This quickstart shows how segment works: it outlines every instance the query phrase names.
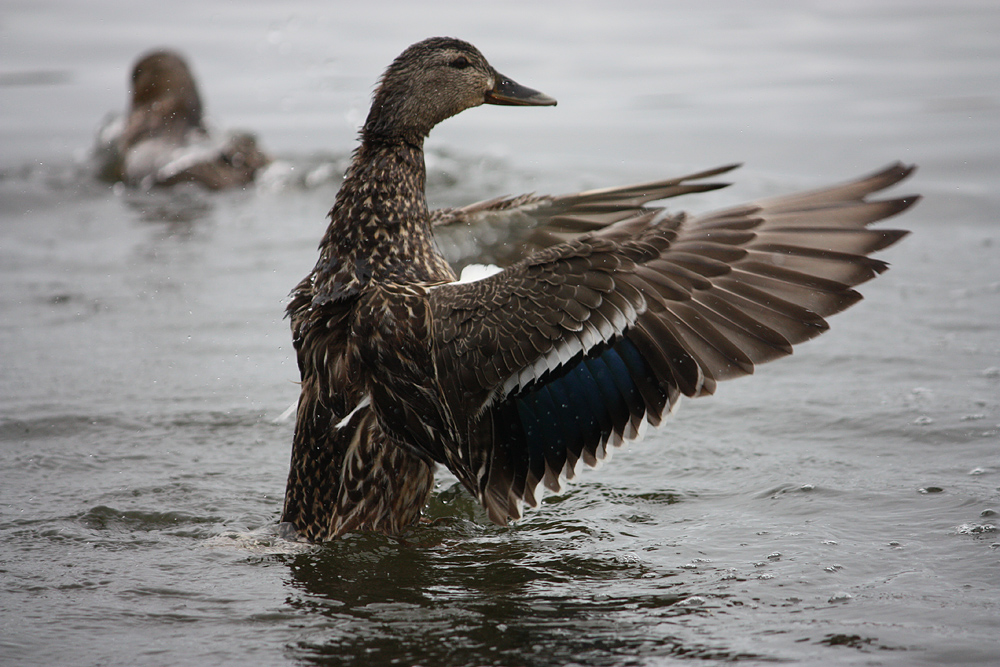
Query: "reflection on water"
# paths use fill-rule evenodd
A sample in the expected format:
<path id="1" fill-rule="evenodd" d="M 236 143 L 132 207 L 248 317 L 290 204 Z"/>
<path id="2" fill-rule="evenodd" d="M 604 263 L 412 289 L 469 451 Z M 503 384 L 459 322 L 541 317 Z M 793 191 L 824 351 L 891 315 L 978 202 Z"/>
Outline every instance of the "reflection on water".
<path id="1" fill-rule="evenodd" d="M 173 3 L 126 15 L 108 3 L 29 3 L 6 12 L 0 203 L 0 653 L 9 664 L 534 664 L 659 665 L 676 661 L 827 664 L 989 664 L 997 655 L 1000 453 L 1000 275 L 997 268 L 997 84 L 1000 11 L 990 3 L 618 4 L 612 8 L 555 3 L 491 12 L 460 2 L 430 16 L 413 4 L 382 11 L 305 1 L 288 5 Z M 725 190 L 678 199 L 676 205 L 702 210 L 857 175 L 897 158 L 921 164 L 911 186 L 927 198 L 898 223 L 915 233 L 885 255 L 893 270 L 864 289 L 865 301 L 832 321 L 832 332 L 746 380 L 721 386 L 715 399 L 685 402 L 677 417 L 510 528 L 494 527 L 452 477 L 442 474 L 425 523 L 398 540 L 362 535 L 317 548 L 276 537 L 293 426 L 275 419 L 296 398 L 298 375 L 283 310 L 287 293 L 309 269 L 376 75 L 408 43 L 441 31 L 473 40 L 502 71 L 559 98 L 560 107 L 540 112 L 480 108 L 444 124 L 430 140 L 428 191 L 431 206 L 452 206 L 504 194 L 565 192 L 676 175 L 744 159 Z M 279 156 L 253 189 L 212 195 L 196 189 L 146 192 L 112 188 L 92 179 L 86 156 L 101 118 L 124 100 L 128 67 L 138 53 L 161 43 L 183 49 L 194 60 L 209 110 L 225 127 L 249 127 Z M 480 239 L 466 231 L 441 243 L 458 258 Z"/>
<path id="2" fill-rule="evenodd" d="M 485 657 L 495 663 L 565 664 L 575 662 L 612 665 L 655 656 L 677 656 L 728 659 L 739 657 L 723 647 L 685 639 L 677 630 L 686 616 L 707 613 L 704 600 L 693 596 L 673 574 L 659 575 L 642 566 L 637 558 L 612 559 L 592 548 L 594 528 L 562 526 L 535 527 L 534 536 L 482 535 L 481 531 L 429 528 L 418 531 L 421 540 L 441 541 L 433 546 L 416 546 L 371 536 L 353 537 L 314 554 L 304 554 L 287 559 L 295 586 L 304 593 L 289 602 L 310 617 L 322 617 L 329 625 L 321 640 L 301 642 L 297 651 L 308 663 L 345 664 L 398 663 L 469 664 Z M 620 590 L 631 589 L 629 597 L 620 598 Z"/>

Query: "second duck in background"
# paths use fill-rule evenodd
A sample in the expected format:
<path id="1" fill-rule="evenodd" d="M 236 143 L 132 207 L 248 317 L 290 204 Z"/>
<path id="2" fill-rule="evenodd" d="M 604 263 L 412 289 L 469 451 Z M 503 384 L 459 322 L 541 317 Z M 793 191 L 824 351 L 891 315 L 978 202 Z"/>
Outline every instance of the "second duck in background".
<path id="1" fill-rule="evenodd" d="M 155 50 L 141 57 L 134 65 L 131 76 L 131 99 L 126 116 L 113 118 L 100 131 L 97 148 L 98 176 L 104 180 L 145 188 L 191 182 L 212 190 L 244 186 L 252 182 L 257 172 L 272 161 L 258 146 L 254 134 L 239 132 L 218 136 L 210 132 L 203 117 L 203 106 L 193 74 L 182 56 L 171 50 Z"/>

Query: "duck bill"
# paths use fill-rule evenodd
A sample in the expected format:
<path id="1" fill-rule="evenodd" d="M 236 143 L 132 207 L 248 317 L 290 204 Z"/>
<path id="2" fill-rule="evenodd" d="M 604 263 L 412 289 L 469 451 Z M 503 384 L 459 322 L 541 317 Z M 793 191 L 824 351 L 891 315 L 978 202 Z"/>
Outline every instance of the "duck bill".
<path id="1" fill-rule="evenodd" d="M 521 85 L 496 71 L 494 88 L 486 92 L 485 99 L 485 104 L 520 106 L 553 106 L 557 104 L 556 100 L 536 90 Z"/>

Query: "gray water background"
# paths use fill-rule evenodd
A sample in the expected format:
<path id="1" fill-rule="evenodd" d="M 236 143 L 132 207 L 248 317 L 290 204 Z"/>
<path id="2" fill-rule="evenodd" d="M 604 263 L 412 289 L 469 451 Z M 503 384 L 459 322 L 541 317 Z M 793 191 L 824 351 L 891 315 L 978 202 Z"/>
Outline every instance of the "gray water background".
<path id="1" fill-rule="evenodd" d="M 997 664 L 1000 660 L 1000 230 L 1000 5 L 994 2 L 569 2 L 537 3 L 140 2 L 12 0 L 0 7 L 0 665 L 569 665 L 757 664 L 848 665 Z M 427 512 L 439 521 L 415 530 L 403 541 L 361 535 L 319 548 L 295 549 L 274 537 L 288 463 L 292 424 L 273 421 L 297 396 L 297 373 L 283 310 L 287 292 L 308 270 L 377 75 L 407 44 L 440 33 L 475 42 L 499 70 L 560 100 L 555 109 L 478 108 L 446 122 L 429 140 L 429 199 L 438 206 L 527 191 L 556 193 L 651 179 L 744 160 L 731 188 L 671 204 L 701 211 L 855 176 L 897 159 L 920 164 L 917 174 L 894 193 L 922 192 L 921 205 L 890 224 L 914 233 L 882 255 L 894 268 L 862 289 L 867 299 L 832 321 L 832 331 L 749 378 L 721 385 L 716 397 L 683 403 L 678 416 L 508 529 L 495 527 L 446 473 Z M 190 57 L 209 113 L 219 127 L 251 128 L 283 164 L 266 182 L 243 193 L 135 193 L 92 181 L 86 159 L 102 117 L 125 106 L 128 71 L 138 53 L 165 44 Z"/>

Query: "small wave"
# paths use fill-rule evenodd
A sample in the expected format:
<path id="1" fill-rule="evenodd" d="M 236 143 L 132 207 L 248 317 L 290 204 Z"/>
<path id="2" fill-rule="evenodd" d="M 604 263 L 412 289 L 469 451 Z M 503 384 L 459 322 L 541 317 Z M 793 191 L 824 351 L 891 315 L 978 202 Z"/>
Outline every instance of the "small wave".
<path id="1" fill-rule="evenodd" d="M 297 540 L 287 539 L 281 535 L 281 525 L 271 525 L 248 531 L 226 531 L 210 538 L 205 541 L 205 546 L 214 549 L 226 550 L 238 553 L 248 553 L 254 555 L 291 555 L 310 552 L 319 549 L 319 545 Z"/>
<path id="2" fill-rule="evenodd" d="M 181 511 L 120 510 L 99 504 L 81 515 L 76 519 L 86 527 L 96 530 L 155 531 L 173 529 L 185 526 L 219 523 L 223 519 L 213 516 L 201 516 Z"/>

